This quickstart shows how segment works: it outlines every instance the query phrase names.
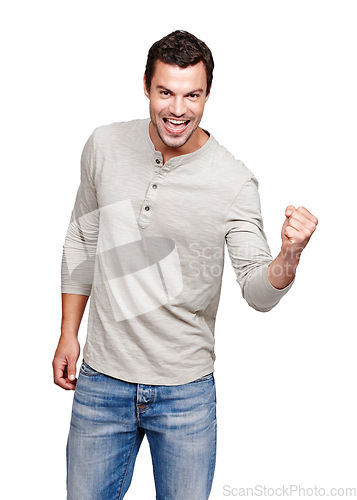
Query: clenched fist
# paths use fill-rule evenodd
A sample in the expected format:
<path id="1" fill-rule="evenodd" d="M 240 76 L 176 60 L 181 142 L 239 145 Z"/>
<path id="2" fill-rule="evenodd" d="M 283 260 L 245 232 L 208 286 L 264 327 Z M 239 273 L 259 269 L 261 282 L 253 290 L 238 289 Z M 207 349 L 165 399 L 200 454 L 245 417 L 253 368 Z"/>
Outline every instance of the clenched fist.
<path id="1" fill-rule="evenodd" d="M 301 253 L 307 244 L 311 236 L 315 230 L 318 223 L 317 218 L 309 212 L 306 208 L 302 207 L 295 208 L 292 204 L 286 208 L 285 214 L 286 218 L 283 225 L 281 233 L 282 243 L 281 250 L 277 257 L 268 265 L 268 278 L 273 287 L 280 289 L 285 288 L 293 279 L 295 275 L 296 269 L 299 263 Z"/>
<path id="2" fill-rule="evenodd" d="M 293 205 L 289 205 L 286 209 L 285 213 L 286 219 L 283 225 L 281 234 L 282 240 L 282 247 L 281 251 L 283 256 L 287 258 L 299 258 L 302 251 L 306 246 L 318 223 L 318 219 L 304 207 L 299 207 L 296 209 Z"/>

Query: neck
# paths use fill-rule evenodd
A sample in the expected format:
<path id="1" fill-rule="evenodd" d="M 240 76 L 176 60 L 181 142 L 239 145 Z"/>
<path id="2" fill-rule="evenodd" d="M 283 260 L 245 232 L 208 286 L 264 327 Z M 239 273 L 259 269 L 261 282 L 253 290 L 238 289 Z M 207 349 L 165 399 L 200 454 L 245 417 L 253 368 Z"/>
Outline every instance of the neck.
<path id="1" fill-rule="evenodd" d="M 168 162 L 171 158 L 182 155 L 191 153 L 201 148 L 209 139 L 209 135 L 199 127 L 190 138 L 183 146 L 175 148 L 170 147 L 165 145 L 160 138 L 156 130 L 151 121 L 150 120 L 149 129 L 149 133 L 151 140 L 153 143 L 156 151 L 158 151 L 162 154 L 163 158 L 163 163 Z"/>

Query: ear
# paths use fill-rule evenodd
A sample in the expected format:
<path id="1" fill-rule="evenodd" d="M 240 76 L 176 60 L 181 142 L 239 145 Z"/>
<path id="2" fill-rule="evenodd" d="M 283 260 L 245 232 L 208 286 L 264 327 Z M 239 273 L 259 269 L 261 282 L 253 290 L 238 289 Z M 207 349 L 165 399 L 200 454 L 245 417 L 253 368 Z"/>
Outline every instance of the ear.
<path id="1" fill-rule="evenodd" d="M 144 92 L 146 96 L 146 97 L 150 98 L 150 96 L 146 86 L 146 82 L 145 73 L 144 75 L 143 82 L 144 88 Z"/>

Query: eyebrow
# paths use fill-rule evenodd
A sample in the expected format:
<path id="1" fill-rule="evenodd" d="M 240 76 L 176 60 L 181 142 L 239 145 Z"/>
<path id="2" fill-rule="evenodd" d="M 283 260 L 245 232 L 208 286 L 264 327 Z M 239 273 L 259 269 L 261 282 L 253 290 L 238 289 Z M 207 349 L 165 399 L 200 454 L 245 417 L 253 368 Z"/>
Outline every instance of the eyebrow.
<path id="1" fill-rule="evenodd" d="M 203 89 L 199 88 L 200 89 L 197 89 L 187 92 L 186 95 L 196 93 L 203 93 Z M 159 89 L 172 93 L 174 93 L 173 91 L 163 86 L 159 85 L 157 85 L 156 88 Z"/>

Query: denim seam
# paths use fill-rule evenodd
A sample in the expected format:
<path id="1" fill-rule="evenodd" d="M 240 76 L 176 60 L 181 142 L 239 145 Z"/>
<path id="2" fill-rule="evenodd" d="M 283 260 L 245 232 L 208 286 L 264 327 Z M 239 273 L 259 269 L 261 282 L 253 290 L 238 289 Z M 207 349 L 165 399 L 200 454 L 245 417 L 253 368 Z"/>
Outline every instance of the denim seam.
<path id="1" fill-rule="evenodd" d="M 139 430 L 137 430 L 130 453 L 129 455 L 127 464 L 123 478 L 122 484 L 119 493 L 118 500 L 122 499 L 121 498 L 121 494 L 123 490 L 124 485 L 127 472 L 132 454 L 137 437 L 138 431 Z"/>
<path id="2" fill-rule="evenodd" d="M 212 489 L 212 484 L 213 482 L 216 465 L 216 453 L 217 451 L 215 451 L 214 457 L 210 465 L 209 475 L 209 479 Z M 217 434 L 218 430 L 217 421 L 217 416 L 215 413 L 214 427 L 215 425 L 215 433 L 214 444 L 215 450 L 217 450 Z M 216 401 L 215 404 L 216 406 Z M 215 412 L 216 414 L 216 409 Z"/>

